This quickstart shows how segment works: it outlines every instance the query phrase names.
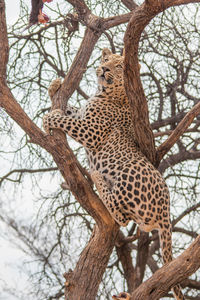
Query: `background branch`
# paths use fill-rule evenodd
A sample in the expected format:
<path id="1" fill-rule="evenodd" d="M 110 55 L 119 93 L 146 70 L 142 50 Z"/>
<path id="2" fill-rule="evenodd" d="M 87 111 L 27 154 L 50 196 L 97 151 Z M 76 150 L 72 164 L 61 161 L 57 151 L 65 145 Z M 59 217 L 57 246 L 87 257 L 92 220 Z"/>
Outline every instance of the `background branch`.
<path id="1" fill-rule="evenodd" d="M 192 108 L 180 122 L 176 128 L 166 141 L 157 148 L 156 154 L 157 166 L 158 166 L 161 160 L 164 156 L 172 147 L 187 129 L 190 125 L 195 117 L 197 117 L 200 113 L 200 102 L 199 102 Z"/>

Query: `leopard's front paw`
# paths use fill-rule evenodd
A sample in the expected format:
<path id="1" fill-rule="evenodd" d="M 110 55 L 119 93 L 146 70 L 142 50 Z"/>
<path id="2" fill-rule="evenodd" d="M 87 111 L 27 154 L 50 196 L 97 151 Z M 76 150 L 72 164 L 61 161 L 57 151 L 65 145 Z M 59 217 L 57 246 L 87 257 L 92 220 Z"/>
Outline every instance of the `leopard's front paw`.
<path id="1" fill-rule="evenodd" d="M 59 89 L 60 88 L 62 83 L 61 84 L 61 80 L 62 79 L 58 78 L 54 80 L 53 80 L 50 85 L 48 89 L 48 93 L 51 99 L 52 99 L 55 94 Z"/>
<path id="2" fill-rule="evenodd" d="M 45 115 L 44 114 L 43 121 L 43 127 L 45 132 L 49 135 L 51 135 L 51 130 L 56 127 L 54 125 L 54 121 L 55 117 L 59 117 L 63 115 L 64 114 L 62 110 L 58 109 L 56 109 L 54 110 L 49 113 Z"/>
<path id="3" fill-rule="evenodd" d="M 48 114 L 44 115 L 43 120 L 43 128 L 46 133 L 46 134 L 50 135 L 51 133 L 51 127 L 49 126 L 50 124 L 51 117 L 49 112 Z"/>
<path id="4" fill-rule="evenodd" d="M 53 110 L 49 113 L 52 117 L 59 117 L 65 114 L 64 113 L 61 109 L 55 109 Z"/>

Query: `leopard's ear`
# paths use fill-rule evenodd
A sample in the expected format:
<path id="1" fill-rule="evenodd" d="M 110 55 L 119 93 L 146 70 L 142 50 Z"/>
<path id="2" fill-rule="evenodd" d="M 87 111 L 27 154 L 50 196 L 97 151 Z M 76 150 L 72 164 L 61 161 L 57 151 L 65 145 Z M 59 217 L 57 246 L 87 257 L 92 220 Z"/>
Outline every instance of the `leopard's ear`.
<path id="1" fill-rule="evenodd" d="M 112 53 L 108 48 L 103 48 L 102 53 L 101 62 L 104 63 Z"/>

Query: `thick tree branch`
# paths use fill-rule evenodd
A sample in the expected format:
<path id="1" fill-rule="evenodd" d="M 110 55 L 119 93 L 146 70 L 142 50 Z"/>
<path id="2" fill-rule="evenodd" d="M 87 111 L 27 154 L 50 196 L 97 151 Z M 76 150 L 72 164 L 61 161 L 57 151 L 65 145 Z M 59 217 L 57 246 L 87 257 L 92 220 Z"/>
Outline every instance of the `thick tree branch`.
<path id="1" fill-rule="evenodd" d="M 116 26 L 126 23 L 130 20 L 132 13 L 126 13 L 128 14 L 124 14 L 120 15 L 107 18 L 104 19 L 103 26 L 104 31 L 109 29 L 115 26 Z"/>
<path id="2" fill-rule="evenodd" d="M 198 236 L 196 240 L 192 243 L 188 249 L 183 252 L 180 256 L 168 264 L 164 265 L 162 268 L 155 272 L 153 276 L 148 280 L 142 284 L 135 290 L 133 295 L 131 296 L 131 300 L 144 300 L 142 299 L 155 300 L 159 299 L 163 296 L 175 285 L 181 282 L 186 279 L 197 270 L 200 268 L 200 236 Z"/>
<path id="3" fill-rule="evenodd" d="M 94 300 L 96 296 L 98 289 L 100 283 L 104 272 L 101 272 L 106 269 L 108 262 L 110 256 L 113 249 L 118 231 L 118 227 L 117 225 L 114 227 L 108 227 L 103 229 L 96 226 L 94 229 L 92 237 L 90 241 L 81 254 L 81 255 L 74 271 L 65 275 L 66 281 L 66 285 L 65 298 L 66 300 L 89 299 Z"/>
<path id="4" fill-rule="evenodd" d="M 183 281 L 181 285 L 183 287 L 188 287 L 194 289 L 200 290 L 200 282 L 195 280 L 189 279 L 187 279 Z"/>
<path id="5" fill-rule="evenodd" d="M 140 78 L 139 69 L 140 69 L 138 59 L 138 47 L 140 38 L 143 31 L 145 27 L 150 21 L 158 12 L 158 9 L 152 10 L 148 4 L 144 4 L 139 7 L 135 9 L 127 27 L 124 39 L 125 49 L 125 67 L 124 71 L 125 85 L 126 90 L 132 109 L 132 117 L 134 121 L 134 131 L 137 142 L 141 150 L 154 165 L 155 161 L 155 149 L 153 133 L 149 123 L 149 119 L 147 103 L 142 85 Z"/>
<path id="6" fill-rule="evenodd" d="M 7 30 L 5 14 L 5 4 L 4 0 L 0 0 L 0 79 L 1 81 L 5 81 L 6 79 L 6 68 L 8 60 L 9 48 L 8 43 Z M 0 92 L 1 94 L 1 89 Z"/>
<path id="7" fill-rule="evenodd" d="M 138 240 L 137 250 L 136 267 L 136 279 L 134 283 L 134 289 L 136 289 L 142 282 L 144 277 L 146 265 L 147 264 L 149 247 L 150 240 L 149 237 L 149 233 L 142 231 L 140 232 L 140 236 Z"/>
<path id="8" fill-rule="evenodd" d="M 166 0 L 162 1 L 163 3 L 163 5 L 165 9 L 173 6 L 177 6 L 193 3 L 199 3 L 200 1 L 200 0 Z M 155 1 L 151 0 L 147 0 L 145 1 L 152 3 L 150 2 L 155 2 L 152 4 L 156 4 L 154 3 L 160 1 L 158 0 Z"/>

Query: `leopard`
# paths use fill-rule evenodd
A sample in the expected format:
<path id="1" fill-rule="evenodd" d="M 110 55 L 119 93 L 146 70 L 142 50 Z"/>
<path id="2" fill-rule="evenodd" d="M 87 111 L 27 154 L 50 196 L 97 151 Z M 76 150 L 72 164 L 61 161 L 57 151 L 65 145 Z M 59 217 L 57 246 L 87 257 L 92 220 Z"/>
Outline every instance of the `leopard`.
<path id="1" fill-rule="evenodd" d="M 124 82 L 124 56 L 112 52 L 107 48 L 102 49 L 101 62 L 96 71 L 98 86 L 95 95 L 88 99 L 86 104 L 82 108 L 78 109 L 68 105 L 64 113 L 61 109 L 56 109 L 50 112 L 43 117 L 43 127 L 47 135 L 51 134 L 53 129 L 60 129 L 79 143 L 85 148 L 90 170 L 91 176 L 101 199 L 111 216 L 121 226 L 127 226 L 130 221 L 134 221 L 138 225 L 140 230 L 147 232 L 154 230 L 158 231 L 162 256 L 164 264 L 172 261 L 172 227 L 170 219 L 170 198 L 168 188 L 161 174 L 144 155 L 139 147 L 135 137 L 134 128 L 134 121 L 132 117 L 130 104 L 126 92 Z M 49 87 L 49 95 L 51 99 L 62 84 L 60 79 L 55 79 Z M 180 286 L 176 285 L 172 289 L 175 299 L 180 300 L 184 299 Z"/>

